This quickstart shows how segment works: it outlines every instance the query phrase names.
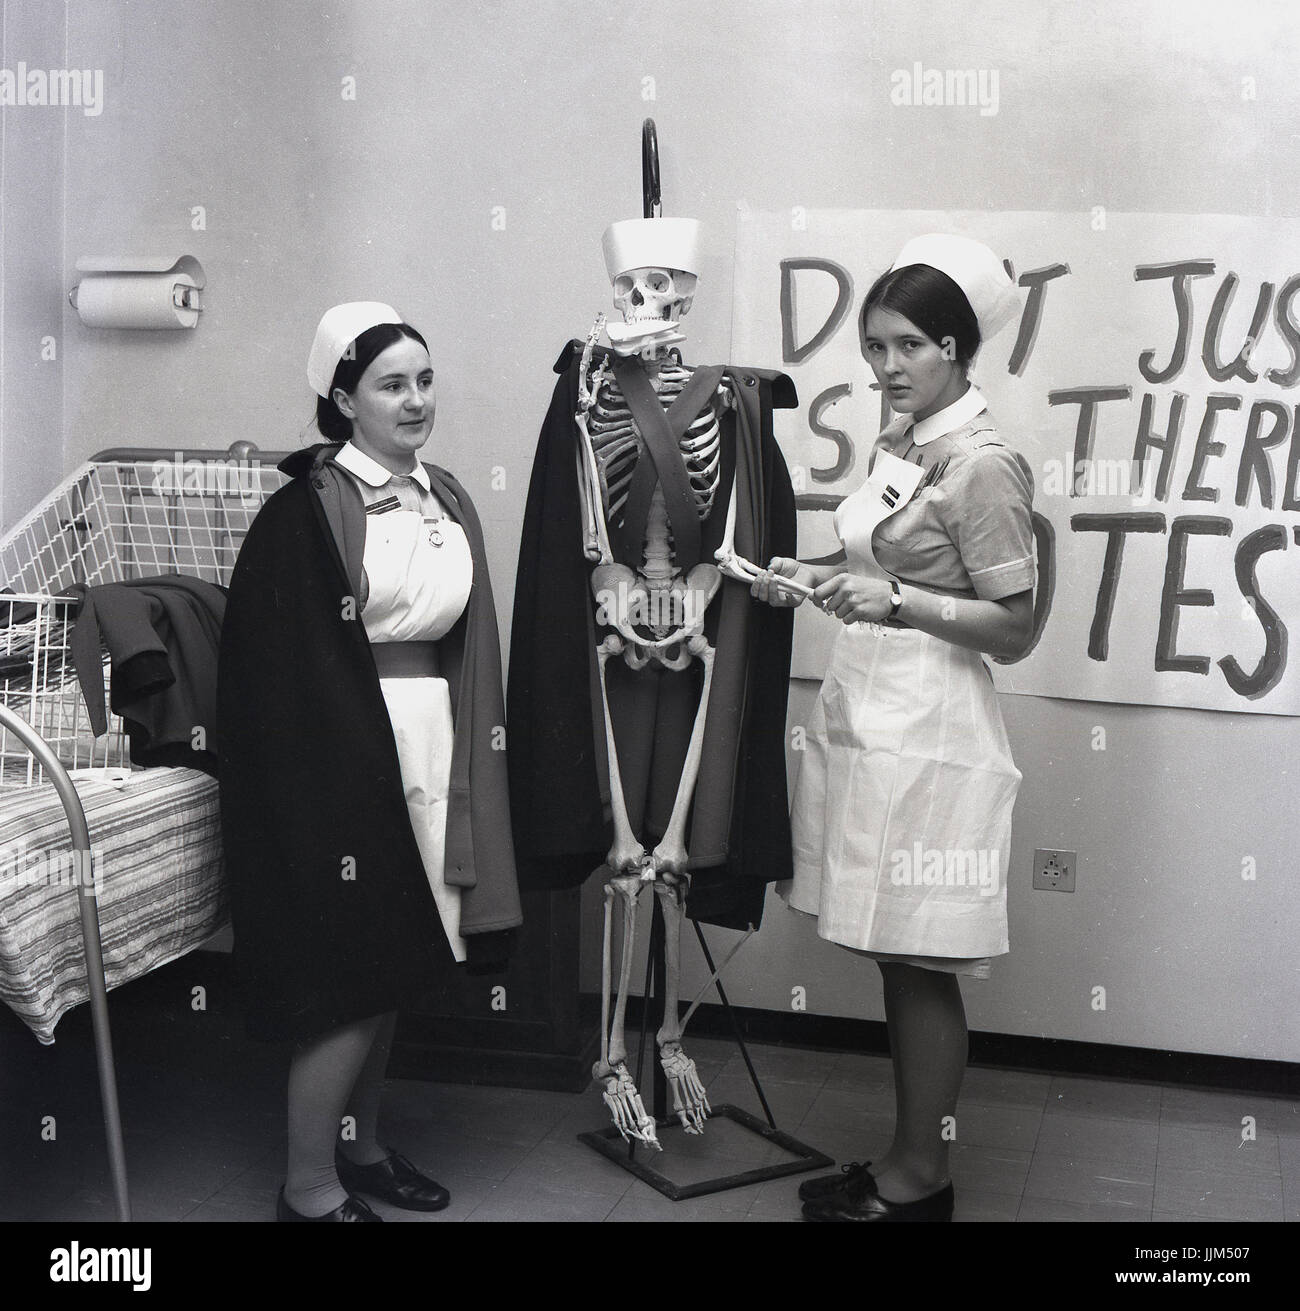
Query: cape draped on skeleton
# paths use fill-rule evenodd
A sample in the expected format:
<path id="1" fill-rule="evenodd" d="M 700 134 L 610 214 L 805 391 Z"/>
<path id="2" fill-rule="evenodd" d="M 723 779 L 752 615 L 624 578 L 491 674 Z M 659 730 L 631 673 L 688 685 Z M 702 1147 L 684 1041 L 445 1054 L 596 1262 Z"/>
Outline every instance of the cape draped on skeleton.
<path id="1" fill-rule="evenodd" d="M 577 887 L 602 866 L 612 839 L 609 775 L 595 649 L 598 638 L 590 563 L 583 554 L 583 525 L 575 460 L 581 342 L 571 342 L 554 366 L 559 376 L 537 446 L 522 530 L 512 625 L 507 703 L 511 801 L 520 885 L 524 890 Z M 793 612 L 756 603 L 745 584 L 725 577 L 706 617 L 705 633 L 716 652 L 712 692 L 688 840 L 691 880 L 687 914 L 704 922 L 735 928 L 760 923 L 766 883 L 792 877 L 784 741 Z M 737 488 L 736 553 L 764 565 L 773 555 L 796 555 L 795 504 L 788 472 L 772 434 L 771 410 L 797 404 L 793 381 L 779 372 L 729 366 L 723 371 L 737 405 L 722 412 L 722 472 L 711 514 L 701 525 L 701 558 L 711 560 L 722 539 L 734 476 Z M 625 669 L 625 713 L 635 722 L 641 690 L 670 697 L 685 688 L 691 703 L 666 715 L 682 726 L 675 749 L 683 748 L 698 695 L 698 672 L 635 675 Z M 670 805 L 677 786 L 674 751 L 668 751 L 670 785 L 651 785 L 650 813 L 637 831 L 662 831 L 663 801 Z"/>

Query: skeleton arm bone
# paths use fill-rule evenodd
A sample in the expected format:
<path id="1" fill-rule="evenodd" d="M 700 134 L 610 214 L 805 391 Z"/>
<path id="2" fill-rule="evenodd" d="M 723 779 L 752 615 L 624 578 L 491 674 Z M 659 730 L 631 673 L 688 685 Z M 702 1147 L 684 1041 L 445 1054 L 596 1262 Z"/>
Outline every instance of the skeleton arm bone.
<path id="1" fill-rule="evenodd" d="M 580 363 L 578 385 L 579 407 L 574 419 L 580 434 L 575 446 L 578 486 L 583 519 L 583 548 L 586 559 L 607 564 L 613 558 L 601 498 L 599 476 L 588 426 L 588 414 L 598 395 L 604 362 L 590 386 L 587 381 L 594 344 L 604 320 L 604 315 L 599 315 L 587 340 Z"/>
<path id="2" fill-rule="evenodd" d="M 583 551 L 586 558 L 593 562 L 607 562 L 612 559 L 607 530 L 600 506 L 600 495 L 589 441 L 585 427 L 585 417 L 580 413 L 577 420 L 580 435 L 575 447 L 579 498 L 583 522 Z"/>
<path id="3" fill-rule="evenodd" d="M 758 566 L 735 552 L 736 501 L 736 486 L 733 478 L 729 499 L 722 544 L 714 553 L 721 573 L 731 578 L 752 585 L 764 571 Z M 775 574 L 770 582 L 801 599 L 811 595 L 813 589 L 790 579 Z"/>
<path id="4" fill-rule="evenodd" d="M 588 377 L 593 351 L 601 330 L 605 326 L 606 319 L 604 313 L 599 313 L 585 341 L 580 363 L 578 382 L 579 412 L 584 413 L 591 408 L 595 401 L 598 386 L 589 386 Z"/>

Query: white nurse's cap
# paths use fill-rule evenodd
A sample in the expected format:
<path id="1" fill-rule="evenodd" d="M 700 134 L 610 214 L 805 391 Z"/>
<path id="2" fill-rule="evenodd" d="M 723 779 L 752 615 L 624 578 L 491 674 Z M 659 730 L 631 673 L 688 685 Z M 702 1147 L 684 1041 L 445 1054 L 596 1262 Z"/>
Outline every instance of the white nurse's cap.
<path id="1" fill-rule="evenodd" d="M 919 236 L 908 241 L 891 267 L 891 271 L 915 264 L 923 264 L 939 270 L 953 280 L 963 291 L 978 321 L 981 339 L 986 341 L 999 331 L 1019 313 L 1020 303 L 1015 286 L 998 257 L 983 243 L 963 236 L 936 233 Z"/>
<path id="2" fill-rule="evenodd" d="M 693 219 L 672 217 L 668 218 L 659 217 L 618 221 L 610 225 L 602 236 L 602 243 L 608 274 L 611 281 L 626 272 L 640 268 L 661 268 L 678 270 L 698 276 L 698 255 L 699 223 Z"/>
<path id="3" fill-rule="evenodd" d="M 313 391 L 321 397 L 328 398 L 335 371 L 347 348 L 361 333 L 379 324 L 403 322 L 401 315 L 389 305 L 377 302 L 349 302 L 332 307 L 321 317 L 309 355 L 306 374 Z"/>

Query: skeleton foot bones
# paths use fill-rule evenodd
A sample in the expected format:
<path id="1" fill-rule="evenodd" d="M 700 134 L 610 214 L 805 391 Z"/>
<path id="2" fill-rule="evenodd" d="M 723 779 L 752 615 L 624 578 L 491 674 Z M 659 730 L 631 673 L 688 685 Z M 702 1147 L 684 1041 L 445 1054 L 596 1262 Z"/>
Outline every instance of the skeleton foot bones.
<path id="1" fill-rule="evenodd" d="M 626 1065 L 621 1062 L 606 1076 L 602 1076 L 600 1062 L 594 1067 L 598 1077 L 604 1077 L 605 1087 L 602 1097 L 613 1118 L 613 1122 L 626 1142 L 635 1139 L 658 1150 L 663 1150 L 656 1136 L 654 1120 L 647 1113 Z"/>
<path id="2" fill-rule="evenodd" d="M 693 1060 L 686 1056 L 679 1042 L 669 1042 L 661 1048 L 661 1064 L 672 1090 L 674 1110 L 687 1133 L 696 1135 L 703 1134 L 703 1122 L 712 1109 Z"/>
<path id="3" fill-rule="evenodd" d="M 635 1140 L 661 1151 L 653 1117 L 648 1114 L 626 1064 L 625 1017 L 638 897 L 648 883 L 663 902 L 665 921 L 664 1023 L 656 1035 L 662 1067 L 672 1092 L 674 1110 L 687 1134 L 700 1135 L 711 1107 L 694 1061 L 683 1052 L 678 987 L 680 975 L 680 932 L 688 877 L 661 865 L 658 852 L 646 854 L 629 834 L 615 844 L 637 868 L 635 872 L 611 875 L 605 883 L 605 912 L 602 961 L 603 970 L 601 1056 L 593 1066 L 593 1077 L 604 1083 L 602 1097 L 623 1140 Z M 623 902 L 623 937 L 617 998 L 611 1025 L 609 1012 L 612 978 L 612 909 L 616 896 Z"/>

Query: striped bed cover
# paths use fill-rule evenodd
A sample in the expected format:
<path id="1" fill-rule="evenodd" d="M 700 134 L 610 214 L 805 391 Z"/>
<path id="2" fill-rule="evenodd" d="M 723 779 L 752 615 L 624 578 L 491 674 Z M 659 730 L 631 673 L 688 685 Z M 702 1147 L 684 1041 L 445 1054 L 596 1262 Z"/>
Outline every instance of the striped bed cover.
<path id="1" fill-rule="evenodd" d="M 72 776 L 87 817 L 94 862 L 106 979 L 109 989 L 142 975 L 194 949 L 227 924 L 228 908 L 223 875 L 216 780 L 196 770 L 158 767 L 141 771 L 77 770 Z M 88 991 L 70 834 L 63 807 L 52 785 L 0 793 L 0 996 L 46 1045 L 53 1043 L 55 1026 L 64 1013 L 87 999 Z"/>

